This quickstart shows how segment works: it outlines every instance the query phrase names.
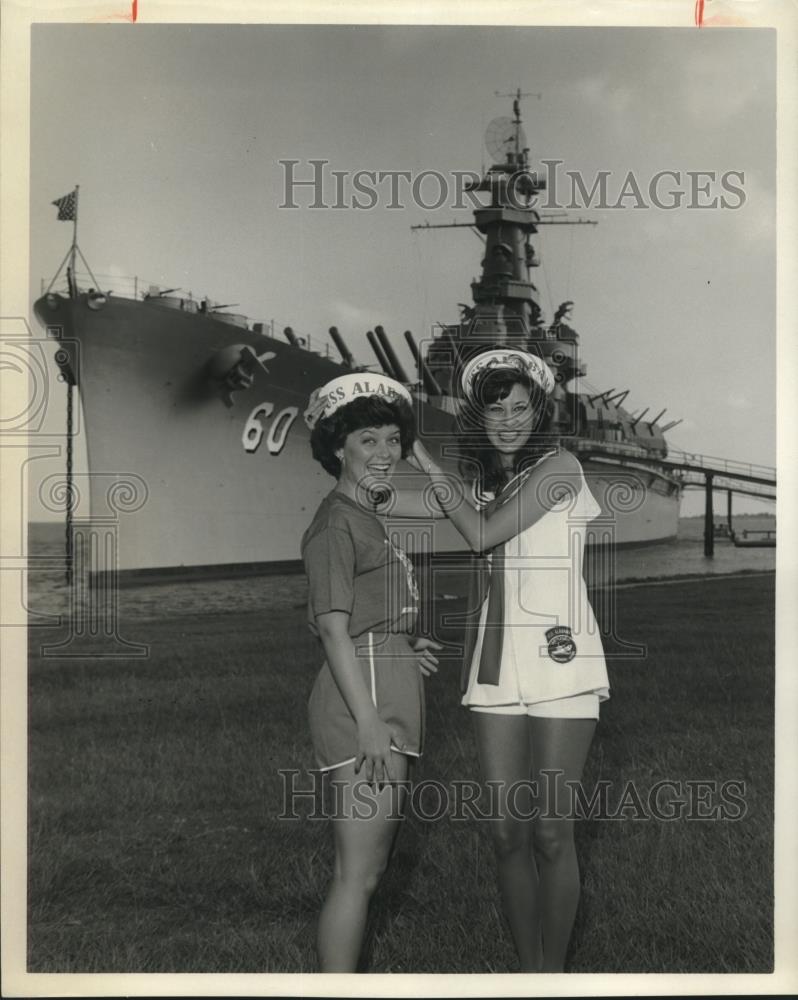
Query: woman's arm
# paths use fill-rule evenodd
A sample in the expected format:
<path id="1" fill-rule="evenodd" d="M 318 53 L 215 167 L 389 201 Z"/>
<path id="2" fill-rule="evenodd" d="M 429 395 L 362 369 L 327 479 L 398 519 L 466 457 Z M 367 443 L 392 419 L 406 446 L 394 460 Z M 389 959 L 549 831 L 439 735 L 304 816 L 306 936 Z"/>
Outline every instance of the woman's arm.
<path id="1" fill-rule="evenodd" d="M 418 440 L 414 445 L 415 458 L 434 484 L 439 487 L 438 500 L 448 516 L 474 552 L 482 552 L 508 540 L 538 521 L 557 503 L 568 497 L 575 496 L 579 488 L 580 466 L 575 457 L 566 452 L 560 452 L 532 471 L 514 495 L 498 506 L 489 516 L 473 507 L 465 498 L 465 488 L 461 482 L 458 489 L 452 489 L 452 476 L 440 469 Z"/>
<path id="2" fill-rule="evenodd" d="M 398 745 L 399 737 L 379 717 L 356 661 L 354 644 L 348 632 L 350 614 L 338 611 L 332 611 L 316 616 L 316 624 L 329 666 L 343 698 L 355 719 L 357 727 L 357 757 L 355 763 L 356 774 L 365 763 L 364 773 L 367 780 L 379 783 L 393 778 L 391 767 L 391 744 L 392 738 Z"/>
<path id="3" fill-rule="evenodd" d="M 416 519 L 442 519 L 448 515 L 442 508 L 433 489 L 421 490 L 399 489 L 392 483 L 385 489 L 385 498 L 375 504 L 374 509 L 375 513 L 382 516 Z"/>
<path id="4" fill-rule="evenodd" d="M 402 481 L 407 482 L 407 473 L 395 473 L 390 483 L 381 484 L 379 488 L 383 491 L 375 500 L 373 512 L 381 517 L 400 517 L 429 519 L 446 517 L 446 513 L 438 501 L 435 491 L 426 480 L 420 483 L 419 469 L 411 454 L 407 456 L 407 461 L 415 471 L 411 475 L 413 487 L 399 485 Z"/>

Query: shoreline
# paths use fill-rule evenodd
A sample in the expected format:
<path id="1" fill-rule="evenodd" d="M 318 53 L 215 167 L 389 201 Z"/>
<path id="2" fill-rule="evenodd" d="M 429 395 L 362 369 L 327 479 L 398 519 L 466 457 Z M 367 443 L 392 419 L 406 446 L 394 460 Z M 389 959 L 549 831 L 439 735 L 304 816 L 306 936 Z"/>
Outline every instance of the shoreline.
<path id="1" fill-rule="evenodd" d="M 724 580 L 740 578 L 748 578 L 760 576 L 776 576 L 776 568 L 772 569 L 746 569 L 734 571 L 697 574 L 678 574 L 655 577 L 632 577 L 620 579 L 613 584 L 604 584 L 593 587 L 588 586 L 588 590 L 602 590 L 610 588 L 618 589 L 650 585 L 670 585 L 682 583 L 702 582 L 708 580 Z"/>
<path id="2" fill-rule="evenodd" d="M 303 583 L 287 593 L 283 591 L 278 594 L 263 594 L 259 609 L 237 607 L 234 602 L 223 608 L 204 606 L 202 610 L 170 608 L 154 613 L 151 608 L 125 604 L 124 595 L 113 611 L 121 628 L 160 625 L 165 627 L 185 622 L 235 620 L 244 620 L 272 615 L 276 617 L 300 615 L 303 624 L 306 605 L 306 594 L 303 576 L 291 574 L 287 579 L 296 584 Z M 774 578 L 777 571 L 748 569 L 740 571 L 621 579 L 613 584 L 588 585 L 588 595 L 598 595 L 604 592 L 679 585 L 688 586 L 709 581 L 752 580 L 756 578 Z M 28 607 L 28 635 L 69 627 L 71 615 L 70 609 L 52 611 Z M 428 614 L 437 615 L 464 601 L 466 596 L 444 586 L 428 601 Z M 122 588 L 119 595 L 142 594 L 146 592 L 145 588 L 130 589 Z M 32 620 L 32 616 L 49 616 L 58 620 L 47 624 Z M 280 583 L 280 577 L 268 576 L 260 579 L 272 585 Z M 156 601 L 158 585 L 152 585 L 151 601 Z M 259 578 L 252 578 L 243 582 L 254 583 Z"/>
<path id="3" fill-rule="evenodd" d="M 613 577 L 618 583 L 683 576 L 724 575 L 751 570 L 769 570 L 776 567 L 774 547 L 735 547 L 727 535 L 716 536 L 714 559 L 703 556 L 703 536 L 700 518 L 681 518 L 678 533 L 674 538 L 612 547 L 586 545 L 585 553 L 585 577 L 589 586 L 601 584 Z M 303 578 L 302 562 L 298 558 L 279 562 L 170 566 L 114 570 L 112 561 L 108 569 L 94 578 L 98 586 L 112 587 L 120 592 L 146 592 L 150 587 L 211 587 L 228 585 L 240 594 L 240 587 L 258 586 L 261 581 Z M 45 573 L 58 575 L 64 558 L 64 542 L 59 522 L 30 522 L 28 548 L 35 581 L 46 581 L 36 573 L 37 562 Z M 409 553 L 420 579 L 429 572 L 430 563 L 442 590 L 451 591 L 451 586 L 443 582 L 468 568 L 469 554 L 459 550 L 451 553 Z M 775 518 L 768 515 L 748 515 L 738 521 L 737 527 L 759 525 L 775 528 Z M 58 583 L 51 575 L 50 583 Z"/>

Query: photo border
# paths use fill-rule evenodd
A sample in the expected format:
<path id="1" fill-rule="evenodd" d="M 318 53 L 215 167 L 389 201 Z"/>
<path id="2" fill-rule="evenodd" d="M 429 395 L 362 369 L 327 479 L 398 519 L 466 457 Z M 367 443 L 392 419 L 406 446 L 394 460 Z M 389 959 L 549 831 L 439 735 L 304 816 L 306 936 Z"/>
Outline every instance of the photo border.
<path id="1" fill-rule="evenodd" d="M 798 76 L 798 7 L 784 2 L 654 2 L 645 4 L 602 0 L 499 4 L 439 2 L 423 6 L 395 0 L 381 4 L 378 13 L 368 3 L 217 3 L 200 6 L 143 0 L 102 3 L 23 3 L 4 3 L 0 39 L 0 121 L 3 137 L 0 165 L 0 313 L 4 319 L 29 316 L 29 266 L 30 30 L 32 23 L 129 23 L 132 32 L 138 23 L 268 23 L 433 24 L 679 27 L 712 30 L 713 24 L 777 29 L 778 75 L 777 395 L 778 403 L 778 500 L 776 693 L 775 972 L 771 975 L 701 974 L 568 974 L 564 976 L 507 974 L 325 976 L 321 974 L 33 974 L 26 972 L 26 958 L 27 646 L 25 628 L 0 628 L 0 730 L 2 761 L 0 848 L 2 852 L 2 991 L 4 996 L 239 996 L 414 996 L 422 993 L 439 996 L 600 996 L 773 994 L 798 992 L 796 877 L 798 850 L 794 780 L 798 769 L 798 672 L 793 668 L 798 642 L 795 503 L 798 462 L 798 428 L 795 277 L 797 240 L 796 211 Z M 27 499 L 15 488 L 4 490 L 0 507 L 1 552 L 25 523 Z M 9 575 L 0 573 L 0 620 L 20 602 Z M 7 483 L 15 469 L 4 449 L 0 448 L 0 477 Z"/>

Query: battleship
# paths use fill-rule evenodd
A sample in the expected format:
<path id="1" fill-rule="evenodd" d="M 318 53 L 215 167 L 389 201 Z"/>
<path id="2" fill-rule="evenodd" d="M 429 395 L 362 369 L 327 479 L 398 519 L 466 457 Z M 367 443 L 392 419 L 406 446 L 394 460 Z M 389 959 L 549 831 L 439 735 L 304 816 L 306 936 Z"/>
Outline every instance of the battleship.
<path id="1" fill-rule="evenodd" d="M 459 304 L 459 317 L 423 340 L 403 332 L 417 369 L 409 378 L 386 331 L 379 325 L 359 336 L 377 362 L 359 363 L 336 326 L 328 331 L 339 357 L 316 349 L 289 326 L 280 331 L 215 303 L 156 286 L 100 288 L 75 240 L 61 268 L 34 306 L 35 315 L 57 344 L 56 362 L 68 387 L 70 415 L 79 404 L 85 429 L 89 472 L 84 498 L 67 462 L 67 521 L 114 525 L 113 569 L 129 579 L 160 573 L 235 574 L 298 567 L 300 537 L 332 481 L 313 459 L 302 414 L 312 390 L 345 371 L 383 371 L 406 384 L 414 397 L 419 435 L 445 467 L 456 468 L 457 368 L 475 351 L 498 346 L 519 346 L 544 358 L 555 374 L 553 433 L 581 459 L 589 487 L 603 509 L 587 537 L 592 545 L 646 543 L 675 537 L 683 482 L 665 460 L 668 450 L 665 434 L 673 425 L 623 407 L 629 390 L 598 390 L 587 382 L 579 335 L 569 322 L 572 303 L 564 301 L 547 323 L 532 276 L 540 263 L 534 239 L 541 226 L 570 223 L 537 210 L 534 203 L 546 180 L 531 172 L 518 92 L 511 116 L 493 119 L 485 136 L 493 164 L 470 186 L 478 203 L 469 222 L 453 223 L 477 230 L 484 244 L 480 276 L 471 283 L 471 305 Z M 400 525 L 403 545 L 417 553 L 462 551 L 463 542 L 447 521 Z M 77 218 L 77 190 L 58 202 L 59 219 Z M 405 465 L 401 474 L 422 488 L 420 477 Z M 77 257 L 85 263 L 90 281 L 78 277 Z"/>

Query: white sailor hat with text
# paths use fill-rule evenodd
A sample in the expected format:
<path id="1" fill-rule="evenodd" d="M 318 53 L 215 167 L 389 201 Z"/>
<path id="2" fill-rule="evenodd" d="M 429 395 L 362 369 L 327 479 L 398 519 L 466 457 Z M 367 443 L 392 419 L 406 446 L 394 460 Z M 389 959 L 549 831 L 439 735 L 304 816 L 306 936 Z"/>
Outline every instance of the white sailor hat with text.
<path id="1" fill-rule="evenodd" d="M 311 430 L 320 419 L 328 417 L 341 407 L 357 399 L 367 396 L 379 396 L 388 400 L 401 399 L 412 405 L 412 398 L 410 393 L 402 383 L 382 374 L 365 371 L 345 374 L 330 381 L 312 393 L 303 416 L 307 425 Z"/>
<path id="2" fill-rule="evenodd" d="M 515 370 L 525 375 L 540 387 L 546 395 L 550 395 L 555 386 L 555 378 L 549 366 L 538 356 L 516 349 L 496 349 L 484 351 L 467 362 L 463 369 L 460 382 L 464 393 L 471 402 L 475 402 L 474 389 L 477 378 L 490 370 Z"/>

